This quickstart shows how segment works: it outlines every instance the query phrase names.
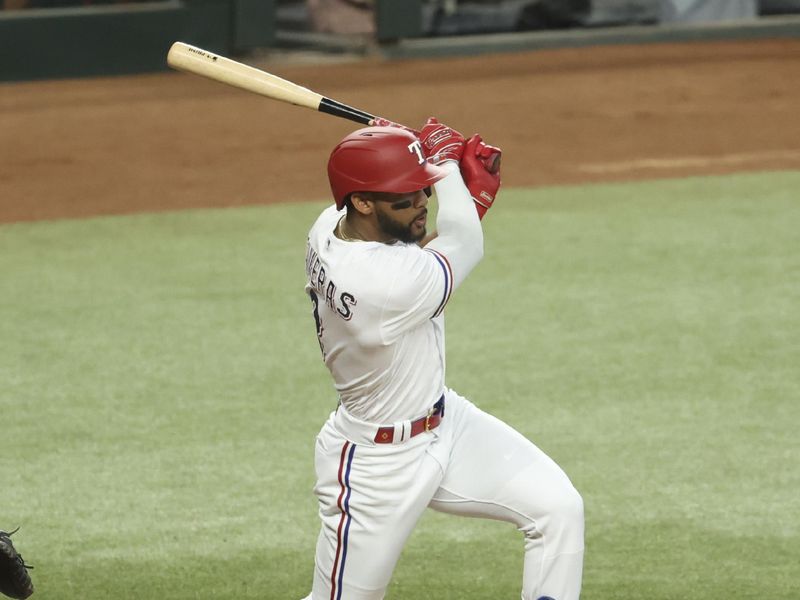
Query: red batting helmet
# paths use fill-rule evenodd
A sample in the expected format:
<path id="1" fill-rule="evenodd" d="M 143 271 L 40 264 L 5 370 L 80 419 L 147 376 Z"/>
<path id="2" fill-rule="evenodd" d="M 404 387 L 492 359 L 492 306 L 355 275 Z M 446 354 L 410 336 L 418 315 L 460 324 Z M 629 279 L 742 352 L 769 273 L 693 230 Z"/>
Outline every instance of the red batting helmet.
<path id="1" fill-rule="evenodd" d="M 447 175 L 448 171 L 425 160 L 419 140 L 413 133 L 397 127 L 368 127 L 351 132 L 332 151 L 328 164 L 328 176 L 338 211 L 344 207 L 347 197 L 354 192 L 388 192 L 402 194 L 427 188 Z"/>

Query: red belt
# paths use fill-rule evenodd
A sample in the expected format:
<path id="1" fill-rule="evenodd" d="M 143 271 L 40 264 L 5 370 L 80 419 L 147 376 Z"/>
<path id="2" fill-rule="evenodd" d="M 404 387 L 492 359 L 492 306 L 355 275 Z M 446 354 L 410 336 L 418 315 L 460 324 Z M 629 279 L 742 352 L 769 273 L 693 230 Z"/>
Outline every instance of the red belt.
<path id="1" fill-rule="evenodd" d="M 442 395 L 436 403 L 432 406 L 427 415 L 411 422 L 410 427 L 408 432 L 401 430 L 401 440 L 409 439 L 423 432 L 432 430 L 439 426 L 444 415 L 444 395 Z M 375 443 L 384 444 L 394 442 L 395 425 L 387 425 L 379 428 L 374 439 Z"/>

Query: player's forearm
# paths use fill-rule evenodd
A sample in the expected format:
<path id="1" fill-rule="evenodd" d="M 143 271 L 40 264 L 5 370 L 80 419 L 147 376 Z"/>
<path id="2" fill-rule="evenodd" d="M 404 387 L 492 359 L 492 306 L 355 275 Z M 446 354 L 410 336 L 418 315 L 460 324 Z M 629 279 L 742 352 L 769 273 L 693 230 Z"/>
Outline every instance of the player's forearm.
<path id="1" fill-rule="evenodd" d="M 435 250 L 447 257 L 453 271 L 453 283 L 456 288 L 483 257 L 483 234 L 479 219 L 469 192 L 464 183 L 456 163 L 446 163 L 447 168 L 453 170 L 448 176 L 434 184 L 438 201 L 437 228 L 437 236 L 425 246 Z"/>

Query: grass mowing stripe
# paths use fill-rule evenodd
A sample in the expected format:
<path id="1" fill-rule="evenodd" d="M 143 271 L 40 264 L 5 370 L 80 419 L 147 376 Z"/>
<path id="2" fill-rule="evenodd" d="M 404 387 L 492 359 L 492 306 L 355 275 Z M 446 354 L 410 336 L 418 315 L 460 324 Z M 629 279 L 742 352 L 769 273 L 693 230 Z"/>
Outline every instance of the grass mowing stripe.
<path id="1" fill-rule="evenodd" d="M 800 575 L 798 473 L 800 283 L 796 233 L 800 228 L 800 174 L 790 172 L 630 184 L 506 191 L 486 220 L 486 257 L 448 307 L 448 383 L 528 435 L 563 465 L 585 497 L 587 512 L 587 548 L 584 598 L 793 598 Z M 320 203 L 0 226 L 0 415 L 4 416 L 7 450 L 0 458 L 0 527 L 24 525 L 18 537 L 42 597 L 60 598 L 300 598 L 308 592 L 317 527 L 313 496 L 313 437 L 333 403 L 332 387 L 322 366 L 303 289 L 304 237 Z M 412 536 L 387 598 L 469 599 L 518 596 L 522 539 L 508 525 L 428 514 Z"/>

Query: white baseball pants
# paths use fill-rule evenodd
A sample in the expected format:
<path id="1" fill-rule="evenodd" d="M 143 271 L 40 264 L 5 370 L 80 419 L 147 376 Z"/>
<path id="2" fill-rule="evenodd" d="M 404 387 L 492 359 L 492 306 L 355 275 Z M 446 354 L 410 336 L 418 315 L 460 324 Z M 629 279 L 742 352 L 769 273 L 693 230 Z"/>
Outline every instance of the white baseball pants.
<path id="1" fill-rule="evenodd" d="M 582 499 L 560 467 L 541 450 L 509 426 L 481 410 L 454 392 L 447 390 L 444 417 L 438 428 L 397 444 L 374 444 L 377 425 L 357 421 L 341 407 L 330 416 L 318 435 L 315 454 L 316 486 L 322 524 L 317 544 L 313 589 L 307 600 L 382 600 L 402 549 L 426 507 L 451 514 L 512 522 L 524 535 L 524 558 L 522 600 L 578 600 L 582 581 L 584 520 Z"/>

